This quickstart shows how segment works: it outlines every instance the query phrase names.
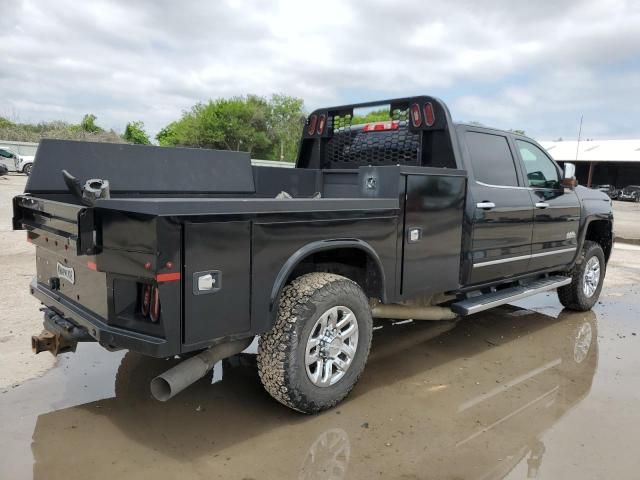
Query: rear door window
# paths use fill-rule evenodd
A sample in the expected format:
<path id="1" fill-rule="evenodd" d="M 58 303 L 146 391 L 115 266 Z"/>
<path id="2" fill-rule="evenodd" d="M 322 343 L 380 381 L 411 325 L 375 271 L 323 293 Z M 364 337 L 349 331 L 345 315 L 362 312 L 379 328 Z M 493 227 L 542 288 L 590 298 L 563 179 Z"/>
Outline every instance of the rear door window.
<path id="1" fill-rule="evenodd" d="M 476 180 L 489 185 L 498 186 L 518 186 L 518 182 L 514 160 L 506 136 L 485 133 L 468 131 L 465 136 L 468 148 L 470 153 L 473 172 Z"/>

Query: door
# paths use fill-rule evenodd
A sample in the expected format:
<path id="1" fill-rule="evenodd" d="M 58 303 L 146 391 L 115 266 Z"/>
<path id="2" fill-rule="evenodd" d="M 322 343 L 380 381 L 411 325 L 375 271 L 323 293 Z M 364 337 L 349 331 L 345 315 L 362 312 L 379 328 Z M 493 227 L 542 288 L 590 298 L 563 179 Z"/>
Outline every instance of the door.
<path id="1" fill-rule="evenodd" d="M 185 257 L 184 304 L 184 344 L 192 347 L 226 335 L 244 332 L 250 330 L 250 236 L 251 226 L 249 221 L 233 221 L 228 222 L 186 223 L 184 233 Z"/>
<path id="2" fill-rule="evenodd" d="M 471 218 L 471 258 L 467 284 L 483 283 L 518 275 L 527 272 L 531 250 L 533 223 L 533 206 L 529 190 L 522 185 L 523 179 L 519 177 L 511 146 L 506 136 L 487 131 L 467 130 L 465 134 L 467 153 L 474 179 L 469 182 L 469 202 L 467 211 Z"/>
<path id="3" fill-rule="evenodd" d="M 575 255 L 577 246 L 581 205 L 576 194 L 573 190 L 562 188 L 561 183 L 561 172 L 559 168 L 544 151 L 533 143 L 518 138 L 515 142 L 526 175 L 532 201 L 534 205 L 534 221 L 531 258 L 528 270 L 532 271 L 557 267 L 569 264 Z"/>
<path id="4" fill-rule="evenodd" d="M 466 179 L 462 170 L 451 173 L 451 169 L 436 169 L 442 171 L 443 175 L 431 174 L 406 176 L 405 225 L 403 248 L 403 261 L 401 291 L 403 298 L 409 298 L 418 294 L 426 295 L 459 288 L 460 246 L 462 231 Z"/>

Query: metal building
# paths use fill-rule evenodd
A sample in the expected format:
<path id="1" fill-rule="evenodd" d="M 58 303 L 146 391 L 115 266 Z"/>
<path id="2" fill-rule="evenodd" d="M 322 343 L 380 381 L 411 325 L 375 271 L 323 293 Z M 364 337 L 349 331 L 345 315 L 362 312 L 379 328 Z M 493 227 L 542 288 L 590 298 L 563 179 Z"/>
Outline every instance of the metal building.
<path id="1" fill-rule="evenodd" d="M 622 188 L 628 185 L 640 185 L 640 139 L 631 140 L 584 140 L 579 143 L 575 141 L 541 141 L 540 143 L 557 162 L 572 162 L 576 164 L 577 177 L 580 183 L 587 186 L 598 185 L 613 185 L 618 188 Z"/>

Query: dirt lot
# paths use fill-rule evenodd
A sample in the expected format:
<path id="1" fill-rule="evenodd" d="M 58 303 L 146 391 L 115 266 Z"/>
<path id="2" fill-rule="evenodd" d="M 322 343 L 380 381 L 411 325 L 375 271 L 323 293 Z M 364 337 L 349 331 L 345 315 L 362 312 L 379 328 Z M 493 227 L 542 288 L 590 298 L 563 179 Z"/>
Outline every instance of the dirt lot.
<path id="1" fill-rule="evenodd" d="M 152 360 L 127 352 L 108 353 L 94 344 L 82 344 L 75 354 L 61 355 L 56 363 L 50 355 L 30 355 L 29 336 L 40 329 L 41 318 L 27 288 L 34 266 L 32 247 L 24 241 L 24 232 L 10 232 L 10 197 L 23 189 L 24 177 L 0 178 L 0 245 L 2 298 L 0 308 L 0 424 L 0 478 L 76 479 L 99 478 L 363 479 L 471 478 L 638 479 L 637 446 L 640 442 L 640 326 L 637 319 L 640 306 L 640 246 L 618 244 L 612 256 L 601 300 L 592 313 L 563 312 L 554 293 L 541 295 L 460 321 L 387 326 L 375 334 L 372 354 L 364 376 L 348 400 L 335 409 L 316 416 L 301 416 L 279 405 L 264 392 L 257 377 L 254 355 L 243 355 L 218 365 L 213 379 L 204 379 L 166 404 L 151 400 L 147 386 L 151 377 L 170 366 L 173 360 Z M 618 233 L 623 224 L 633 226 L 635 210 L 616 204 Z"/>
<path id="2" fill-rule="evenodd" d="M 42 326 L 42 319 L 38 311 L 39 303 L 29 294 L 28 285 L 35 272 L 34 246 L 26 242 L 26 233 L 12 231 L 11 223 L 12 215 L 12 197 L 22 192 L 27 179 L 24 175 L 12 174 L 12 175 L 0 177 L 0 263 L 1 267 L 0 272 L 0 311 L 2 315 L 0 322 L 0 390 L 43 373 L 55 364 L 53 356 L 31 355 L 29 341 L 31 335 L 40 331 Z"/>

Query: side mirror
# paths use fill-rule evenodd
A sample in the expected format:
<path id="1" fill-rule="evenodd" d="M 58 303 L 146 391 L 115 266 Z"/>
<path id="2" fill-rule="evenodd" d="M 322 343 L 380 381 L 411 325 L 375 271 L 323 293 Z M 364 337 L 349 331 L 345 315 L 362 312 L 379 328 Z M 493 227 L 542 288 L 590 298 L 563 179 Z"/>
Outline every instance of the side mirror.
<path id="1" fill-rule="evenodd" d="M 565 163 L 564 168 L 564 176 L 562 182 L 562 186 L 567 188 L 571 188 L 571 189 L 575 188 L 578 184 L 577 180 L 575 176 L 576 168 L 575 164 L 571 163 Z"/>

